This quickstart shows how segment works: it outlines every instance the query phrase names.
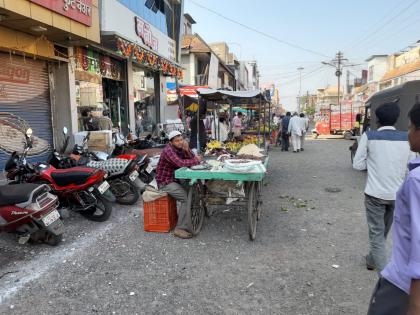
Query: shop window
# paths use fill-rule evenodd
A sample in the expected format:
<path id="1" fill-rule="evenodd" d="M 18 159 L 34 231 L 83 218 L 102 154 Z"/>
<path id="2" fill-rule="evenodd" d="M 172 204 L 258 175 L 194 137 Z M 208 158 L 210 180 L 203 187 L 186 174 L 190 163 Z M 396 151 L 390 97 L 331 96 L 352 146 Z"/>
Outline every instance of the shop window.
<path id="1" fill-rule="evenodd" d="M 158 112 L 157 103 L 155 97 L 156 93 L 155 88 L 155 81 L 154 74 L 142 68 L 133 67 L 133 80 L 134 96 L 136 115 L 136 125 L 135 127 L 136 135 L 142 137 L 151 134 L 157 134 L 157 110 Z"/>
<path id="2" fill-rule="evenodd" d="M 119 61 L 93 50 L 82 47 L 75 47 L 75 61 L 76 67 L 75 71 L 76 83 L 76 99 L 78 112 L 79 126 L 79 131 L 88 130 L 107 130 L 120 125 L 125 132 L 128 122 L 128 104 L 126 94 L 126 82 L 124 81 L 125 75 L 123 64 Z"/>
<path id="3" fill-rule="evenodd" d="M 86 117 L 92 115 L 92 117 L 101 117 L 105 108 L 103 101 L 103 93 L 101 84 L 84 81 L 76 81 L 76 100 L 78 111 L 78 119 L 79 131 L 88 129 Z M 91 123 L 90 128 L 96 129 L 95 124 L 92 119 Z"/>

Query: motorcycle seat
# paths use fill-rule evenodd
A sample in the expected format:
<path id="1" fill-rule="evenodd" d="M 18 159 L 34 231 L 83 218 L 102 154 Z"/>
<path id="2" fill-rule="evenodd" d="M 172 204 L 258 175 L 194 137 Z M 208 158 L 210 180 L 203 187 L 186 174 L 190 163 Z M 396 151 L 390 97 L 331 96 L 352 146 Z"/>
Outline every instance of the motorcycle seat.
<path id="1" fill-rule="evenodd" d="M 51 176 L 54 181 L 58 186 L 62 187 L 67 186 L 73 184 L 77 185 L 81 185 L 87 182 L 88 179 L 93 175 L 95 171 L 94 170 L 90 171 L 68 171 L 71 169 L 66 169 L 68 170 L 59 171 L 55 171 L 51 173 Z"/>
<path id="2" fill-rule="evenodd" d="M 92 161 L 87 164 L 88 168 L 89 167 L 100 169 L 107 172 L 108 174 L 112 176 L 124 174 L 124 172 L 127 167 L 131 162 L 131 160 L 122 159 L 118 158 L 111 158 L 111 159 L 104 161 Z"/>
<path id="3" fill-rule="evenodd" d="M 0 206 L 13 205 L 21 203 L 28 202 L 32 195 L 35 190 L 40 186 L 42 186 L 38 184 L 25 183 L 21 184 L 17 184 L 0 186 Z"/>

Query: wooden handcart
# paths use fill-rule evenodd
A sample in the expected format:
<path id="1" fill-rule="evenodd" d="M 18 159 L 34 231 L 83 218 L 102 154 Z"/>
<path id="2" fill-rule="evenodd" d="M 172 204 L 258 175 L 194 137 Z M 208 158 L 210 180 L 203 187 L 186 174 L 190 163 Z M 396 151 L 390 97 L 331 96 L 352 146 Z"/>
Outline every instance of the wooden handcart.
<path id="1" fill-rule="evenodd" d="M 245 203 L 247 209 L 248 219 L 248 230 L 250 239 L 254 240 L 256 236 L 257 222 L 260 218 L 262 201 L 261 194 L 263 180 L 265 176 L 265 171 L 246 173 L 235 173 L 227 171 L 223 169 L 214 171 L 212 170 L 192 170 L 188 168 L 180 168 L 175 173 L 175 178 L 189 181 L 187 208 L 187 217 L 189 218 L 191 231 L 193 235 L 197 235 L 201 230 L 205 216 L 210 217 L 208 198 L 210 193 L 205 184 L 212 180 L 234 181 L 239 186 L 244 185 L 245 197 L 241 198 Z M 267 167 L 268 161 L 268 156 L 263 165 Z"/>

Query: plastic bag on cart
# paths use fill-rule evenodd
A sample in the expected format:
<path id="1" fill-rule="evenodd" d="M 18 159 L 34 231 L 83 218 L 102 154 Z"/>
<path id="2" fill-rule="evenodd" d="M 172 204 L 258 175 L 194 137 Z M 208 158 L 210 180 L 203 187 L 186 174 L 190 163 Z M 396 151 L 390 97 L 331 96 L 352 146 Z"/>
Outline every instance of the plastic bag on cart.
<path id="1" fill-rule="evenodd" d="M 235 201 L 241 198 L 245 197 L 244 185 L 242 184 L 238 186 L 236 181 L 211 180 L 213 181 L 207 181 L 206 186 L 209 191 L 216 196 L 226 198 L 226 204 L 230 204 Z"/>

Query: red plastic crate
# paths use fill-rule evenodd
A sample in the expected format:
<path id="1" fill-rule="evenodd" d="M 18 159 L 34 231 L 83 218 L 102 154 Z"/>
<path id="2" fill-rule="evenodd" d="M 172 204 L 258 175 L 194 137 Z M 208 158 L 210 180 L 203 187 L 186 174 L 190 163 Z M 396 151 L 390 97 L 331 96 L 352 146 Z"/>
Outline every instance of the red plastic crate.
<path id="1" fill-rule="evenodd" d="M 169 232 L 176 226 L 178 217 L 177 213 L 176 200 L 168 195 L 158 199 L 151 202 L 144 202 L 144 230 L 150 232 Z"/>

